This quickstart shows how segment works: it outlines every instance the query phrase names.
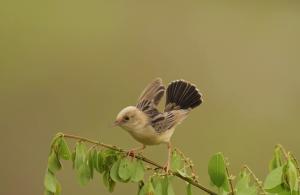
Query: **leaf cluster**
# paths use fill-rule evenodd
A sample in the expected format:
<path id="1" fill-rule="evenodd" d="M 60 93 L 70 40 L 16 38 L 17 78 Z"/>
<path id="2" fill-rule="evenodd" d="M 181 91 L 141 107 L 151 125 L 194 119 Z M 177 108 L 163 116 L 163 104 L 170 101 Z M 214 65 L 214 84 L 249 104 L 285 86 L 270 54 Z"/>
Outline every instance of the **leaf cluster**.
<path id="1" fill-rule="evenodd" d="M 61 195 L 61 186 L 56 176 L 57 171 L 62 170 L 62 160 L 71 160 L 75 172 L 80 185 L 85 185 L 98 174 L 102 179 L 103 185 L 107 188 L 109 192 L 113 192 L 117 183 L 133 183 L 138 184 L 138 195 L 175 195 L 172 185 L 172 181 L 175 176 L 180 178 L 186 181 L 186 195 L 192 195 L 192 186 L 195 186 L 205 191 L 209 194 L 214 195 L 218 194 L 223 195 L 256 195 L 260 194 L 269 195 L 300 195 L 300 169 L 297 160 L 290 152 L 286 152 L 284 148 L 280 145 L 276 146 L 274 152 L 273 156 L 269 164 L 269 172 L 264 182 L 260 181 L 254 174 L 247 165 L 243 167 L 236 177 L 229 173 L 229 163 L 221 152 L 217 153 L 210 158 L 208 165 L 208 173 L 210 177 L 211 184 L 217 188 L 217 194 L 211 191 L 205 187 L 199 184 L 192 161 L 177 149 L 172 151 L 170 168 L 171 170 L 167 174 L 163 168 L 155 163 L 149 163 L 149 160 L 142 156 L 135 157 L 129 156 L 124 150 L 76 136 L 69 136 L 59 133 L 54 138 L 51 143 L 51 147 L 48 158 L 48 164 L 44 179 L 45 195 Z M 78 140 L 71 152 L 65 138 L 73 138 Z M 146 162 L 154 166 L 147 167 L 143 164 Z M 86 142 L 94 144 L 88 148 Z M 149 173 L 145 174 L 148 169 Z"/>
<path id="2" fill-rule="evenodd" d="M 300 180 L 299 175 L 300 174 L 299 169 L 298 163 L 291 153 L 286 153 L 284 148 L 280 145 L 275 148 L 273 157 L 269 164 L 269 172 L 263 184 L 246 165 L 240 172 L 237 178 L 235 186 L 231 186 L 229 185 L 234 176 L 229 176 L 228 168 L 228 164 L 225 159 L 222 153 L 217 153 L 211 157 L 208 167 L 208 171 L 210 178 L 212 184 L 218 188 L 219 194 L 254 195 L 258 194 L 279 195 L 300 195 L 299 184 Z"/>

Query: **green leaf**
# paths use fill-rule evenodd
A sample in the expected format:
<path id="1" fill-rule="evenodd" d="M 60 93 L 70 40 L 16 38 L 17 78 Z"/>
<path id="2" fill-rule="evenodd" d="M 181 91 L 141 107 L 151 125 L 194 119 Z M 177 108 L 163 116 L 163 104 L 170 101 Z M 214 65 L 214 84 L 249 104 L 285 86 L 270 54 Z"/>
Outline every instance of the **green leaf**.
<path id="1" fill-rule="evenodd" d="M 283 173 L 283 166 L 281 166 L 271 171 L 267 176 L 264 183 L 264 189 L 268 192 L 274 192 L 278 191 L 275 189 L 283 183 L 282 179 Z"/>
<path id="2" fill-rule="evenodd" d="M 54 175 L 54 174 L 48 171 L 47 170 L 44 181 L 44 185 L 46 189 L 47 190 L 53 193 L 55 193 L 56 192 L 57 180 Z"/>
<path id="3" fill-rule="evenodd" d="M 61 169 L 62 167 L 62 166 L 57 156 L 57 155 L 54 150 L 52 150 L 48 158 L 48 169 L 53 173 L 54 173 Z"/>
<path id="4" fill-rule="evenodd" d="M 120 158 L 119 160 L 114 163 L 110 171 L 110 176 L 113 181 L 118 182 L 124 182 L 119 176 L 119 168 L 121 160 Z"/>
<path id="5" fill-rule="evenodd" d="M 58 156 L 66 160 L 69 160 L 71 157 L 71 153 L 67 144 L 64 138 L 62 136 L 59 141 L 59 143 Z"/>
<path id="6" fill-rule="evenodd" d="M 162 185 L 162 191 L 163 193 L 161 194 L 166 195 L 173 195 L 175 194 L 170 180 L 172 178 L 169 176 L 164 176 L 164 178 L 163 178 L 161 183 Z"/>
<path id="7" fill-rule="evenodd" d="M 96 150 L 90 150 L 88 153 L 88 161 L 87 163 L 90 170 L 90 178 L 93 178 L 94 172 L 94 161 L 93 156 L 94 158 L 94 153 L 96 153 Z"/>
<path id="8" fill-rule="evenodd" d="M 45 190 L 44 193 L 44 195 L 54 195 L 54 193 L 47 190 Z"/>
<path id="9" fill-rule="evenodd" d="M 73 151 L 71 155 L 72 163 L 72 168 L 75 169 L 75 163 L 76 151 Z"/>
<path id="10" fill-rule="evenodd" d="M 75 152 L 76 150 L 75 161 L 75 169 L 77 170 L 86 162 L 87 154 L 87 149 L 85 144 L 81 142 L 78 142 L 76 146 Z"/>
<path id="11" fill-rule="evenodd" d="M 192 188 L 190 183 L 188 183 L 186 187 L 187 195 L 192 195 Z"/>
<path id="12" fill-rule="evenodd" d="M 103 173 L 104 171 L 104 153 L 102 151 L 98 151 L 97 154 L 97 155 L 98 156 L 94 157 L 94 161 L 96 161 L 98 162 L 94 165 L 96 170 L 100 173 Z"/>
<path id="13" fill-rule="evenodd" d="M 236 194 L 239 195 L 257 195 L 257 191 L 255 186 L 250 186 L 250 178 L 249 174 L 245 171 L 243 172 L 241 172 L 238 178 L 236 185 Z"/>
<path id="14" fill-rule="evenodd" d="M 139 192 L 139 195 L 156 195 L 152 183 L 149 179 L 148 182 L 144 185 L 143 186 Z"/>
<path id="15" fill-rule="evenodd" d="M 176 150 L 173 150 L 171 158 L 171 165 L 170 167 L 172 171 L 176 172 L 176 171 L 181 169 L 183 167 L 183 163 L 181 159 L 181 157 Z"/>
<path id="16" fill-rule="evenodd" d="M 104 172 L 102 176 L 103 183 L 105 187 L 108 187 L 109 185 L 109 179 L 110 177 L 109 172 Z"/>
<path id="17" fill-rule="evenodd" d="M 297 169 L 294 164 L 291 160 L 292 159 L 288 159 L 287 163 L 283 168 L 284 178 L 286 182 L 289 186 L 289 187 L 291 190 L 292 192 L 292 190 L 297 191 L 298 189 L 298 176 Z"/>
<path id="18" fill-rule="evenodd" d="M 123 181 L 128 181 L 131 177 L 133 173 L 135 168 L 132 162 L 132 161 L 127 158 L 122 158 L 124 159 L 121 159 L 118 172 L 120 177 Z"/>
<path id="19" fill-rule="evenodd" d="M 175 193 L 171 182 L 169 180 L 168 187 L 168 194 L 166 195 L 175 195 Z"/>
<path id="20" fill-rule="evenodd" d="M 103 181 L 104 185 L 108 188 L 109 192 L 113 192 L 114 188 L 115 188 L 116 182 L 115 182 L 111 179 L 109 171 L 108 172 L 104 172 L 103 175 Z"/>
<path id="21" fill-rule="evenodd" d="M 103 151 L 98 153 L 98 171 L 101 173 L 105 172 L 110 170 L 114 162 L 118 160 L 119 156 L 119 153 L 117 153 L 113 150 L 108 149 L 108 150 Z"/>
<path id="22" fill-rule="evenodd" d="M 155 176 L 151 178 L 151 181 L 153 185 L 154 189 L 155 195 L 163 195 L 163 189 L 162 184 L 163 178 L 159 176 Z"/>
<path id="23" fill-rule="evenodd" d="M 224 183 L 223 184 L 221 187 L 224 191 L 229 192 L 230 191 L 230 187 L 229 180 L 227 174 L 226 174 Z"/>
<path id="24" fill-rule="evenodd" d="M 59 182 L 57 180 L 56 187 L 56 191 L 54 195 L 61 195 L 61 186 Z"/>
<path id="25" fill-rule="evenodd" d="M 290 191 L 282 188 L 282 191 L 278 192 L 277 195 L 299 195 L 299 192 L 297 191 Z"/>
<path id="26" fill-rule="evenodd" d="M 93 163 L 92 161 L 93 167 L 97 172 L 99 170 L 98 165 L 98 152 L 95 148 L 92 153 L 92 159 Z"/>
<path id="27" fill-rule="evenodd" d="M 88 167 L 87 163 L 83 164 L 82 164 L 77 171 L 77 175 L 79 180 L 79 183 L 83 186 L 87 184 L 91 178 L 91 174 L 89 166 Z"/>
<path id="28" fill-rule="evenodd" d="M 57 133 L 51 141 L 51 150 L 55 149 L 53 150 L 57 151 L 58 147 L 58 143 L 60 142 L 58 142 L 61 138 L 63 134 L 61 133 Z"/>
<path id="29" fill-rule="evenodd" d="M 75 168 L 77 171 L 77 176 L 80 184 L 85 186 L 92 177 L 91 168 L 89 165 L 89 160 L 90 154 L 87 153 L 87 149 L 85 144 L 81 142 L 78 142 L 76 145 L 75 151 L 76 153 L 74 162 L 75 166 Z"/>
<path id="30" fill-rule="evenodd" d="M 113 192 L 116 185 L 116 182 L 115 182 L 110 179 L 109 182 L 109 192 Z"/>
<path id="31" fill-rule="evenodd" d="M 224 158 L 222 154 L 220 153 L 216 153 L 218 154 L 213 155 L 210 160 L 208 166 L 208 172 L 211 180 L 213 184 L 220 188 L 223 184 L 226 178 L 226 168 Z"/>
<path id="32" fill-rule="evenodd" d="M 144 178 L 144 166 L 142 162 L 143 161 L 137 160 L 133 162 L 133 169 L 131 177 L 131 182 L 138 182 Z"/>
<path id="33" fill-rule="evenodd" d="M 283 165 L 283 161 L 284 162 L 282 158 L 281 151 L 279 147 L 276 147 L 274 151 L 274 154 L 272 159 L 269 164 L 269 170 L 271 171 Z"/>

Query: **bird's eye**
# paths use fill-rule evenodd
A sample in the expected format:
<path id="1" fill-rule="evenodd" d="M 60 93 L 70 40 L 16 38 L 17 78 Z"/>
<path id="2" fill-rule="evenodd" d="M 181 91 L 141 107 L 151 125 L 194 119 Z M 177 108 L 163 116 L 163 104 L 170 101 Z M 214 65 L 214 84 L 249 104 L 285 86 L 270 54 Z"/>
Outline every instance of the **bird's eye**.
<path id="1" fill-rule="evenodd" d="M 128 115 L 127 117 L 126 115 L 124 118 L 125 121 L 128 121 L 129 119 Z"/>

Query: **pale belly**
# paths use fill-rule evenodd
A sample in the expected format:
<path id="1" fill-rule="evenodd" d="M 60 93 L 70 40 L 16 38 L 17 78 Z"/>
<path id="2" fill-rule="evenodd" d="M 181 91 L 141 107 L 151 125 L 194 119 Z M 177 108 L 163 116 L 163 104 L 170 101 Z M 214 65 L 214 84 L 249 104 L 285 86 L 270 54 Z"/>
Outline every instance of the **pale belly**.
<path id="1" fill-rule="evenodd" d="M 170 141 L 171 137 L 174 132 L 174 128 L 167 130 L 166 131 L 162 133 L 158 133 L 150 126 L 147 127 L 142 129 L 141 129 L 133 131 L 131 130 L 127 130 L 132 136 L 134 139 L 141 143 L 145 145 L 155 145 L 163 143 L 167 143 Z"/>

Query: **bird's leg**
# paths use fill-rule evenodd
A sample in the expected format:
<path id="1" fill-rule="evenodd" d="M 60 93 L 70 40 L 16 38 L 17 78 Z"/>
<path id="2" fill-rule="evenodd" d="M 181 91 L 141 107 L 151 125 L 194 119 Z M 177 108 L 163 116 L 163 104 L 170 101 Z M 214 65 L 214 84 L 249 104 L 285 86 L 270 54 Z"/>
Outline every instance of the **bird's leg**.
<path id="1" fill-rule="evenodd" d="M 135 153 L 139 151 L 143 151 L 146 147 L 145 145 L 140 146 L 142 147 L 133 148 L 129 150 L 128 149 L 127 155 L 130 156 L 135 157 Z"/>
<path id="2" fill-rule="evenodd" d="M 166 163 L 164 167 L 164 168 L 167 174 L 169 172 L 170 168 L 171 152 L 172 154 L 171 142 L 168 142 L 167 146 L 168 148 L 168 158 Z"/>

